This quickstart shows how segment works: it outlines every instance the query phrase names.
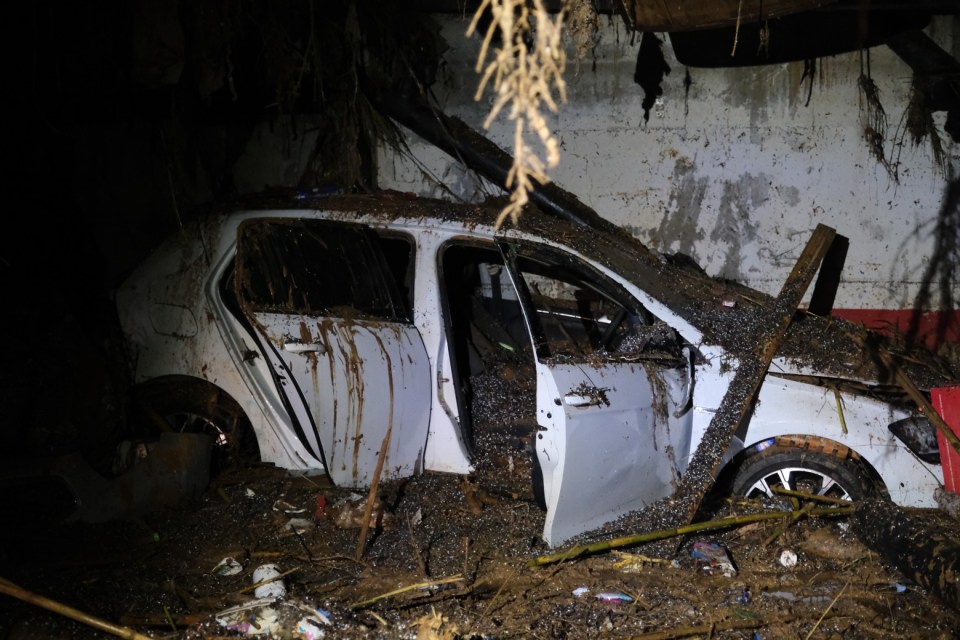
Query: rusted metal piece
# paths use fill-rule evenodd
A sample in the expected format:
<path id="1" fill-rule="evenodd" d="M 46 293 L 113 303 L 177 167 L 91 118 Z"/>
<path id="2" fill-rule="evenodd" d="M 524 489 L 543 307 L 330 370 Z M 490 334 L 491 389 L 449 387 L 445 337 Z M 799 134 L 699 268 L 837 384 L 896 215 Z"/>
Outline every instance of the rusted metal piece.
<path id="1" fill-rule="evenodd" d="M 786 336 L 793 317 L 823 258 L 827 253 L 836 234 L 835 229 L 819 224 L 815 230 L 770 309 L 769 321 L 760 326 L 757 342 L 761 347 L 753 354 L 746 354 L 717 412 L 711 422 L 680 483 L 677 493 L 682 511 L 679 524 L 688 524 L 693 521 L 704 497 L 716 478 L 725 453 L 733 436 L 748 420 L 767 371 L 773 358 Z"/>

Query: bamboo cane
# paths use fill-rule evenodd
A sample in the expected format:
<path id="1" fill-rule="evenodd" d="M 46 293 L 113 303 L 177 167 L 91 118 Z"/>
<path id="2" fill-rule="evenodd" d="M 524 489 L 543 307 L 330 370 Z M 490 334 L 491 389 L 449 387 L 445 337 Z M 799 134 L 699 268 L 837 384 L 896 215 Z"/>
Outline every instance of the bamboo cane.
<path id="1" fill-rule="evenodd" d="M 665 529 L 572 547 L 566 551 L 530 559 L 526 565 L 530 567 L 542 566 L 579 557 L 587 554 L 693 533 L 700 531 L 720 529 L 732 526 L 773 519 L 779 519 L 788 516 L 828 516 L 849 515 L 854 512 L 854 506 L 848 507 L 822 507 L 806 511 L 802 509 L 790 512 L 782 511 L 730 516 L 715 520 L 696 523 L 675 528 Z"/>
<path id="2" fill-rule="evenodd" d="M 149 636 L 143 635 L 129 628 L 117 625 L 93 616 L 74 608 L 29 591 L 5 579 L 0 576 L 0 592 L 37 606 L 41 607 L 126 640 L 154 640 Z"/>

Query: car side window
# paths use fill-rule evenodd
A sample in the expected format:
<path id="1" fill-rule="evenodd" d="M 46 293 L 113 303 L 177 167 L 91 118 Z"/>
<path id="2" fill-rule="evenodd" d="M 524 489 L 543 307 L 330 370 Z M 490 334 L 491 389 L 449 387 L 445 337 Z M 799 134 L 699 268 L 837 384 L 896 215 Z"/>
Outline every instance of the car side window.
<path id="1" fill-rule="evenodd" d="M 511 261 L 522 282 L 531 312 L 536 351 L 539 358 L 572 358 L 579 361 L 592 358 L 611 359 L 632 359 L 653 351 L 679 353 L 679 341 L 675 331 L 651 316 L 642 305 L 617 284 L 573 257 L 551 249 L 526 245 L 513 247 Z"/>
<path id="2" fill-rule="evenodd" d="M 388 263 L 380 238 L 367 227 L 330 221 L 265 218 L 245 221 L 238 232 L 237 276 L 236 285 L 240 302 L 252 311 L 324 316 L 348 317 L 408 322 L 410 317 L 408 304 L 391 272 L 404 267 Z M 403 260 L 403 252 L 392 251 L 392 262 Z"/>

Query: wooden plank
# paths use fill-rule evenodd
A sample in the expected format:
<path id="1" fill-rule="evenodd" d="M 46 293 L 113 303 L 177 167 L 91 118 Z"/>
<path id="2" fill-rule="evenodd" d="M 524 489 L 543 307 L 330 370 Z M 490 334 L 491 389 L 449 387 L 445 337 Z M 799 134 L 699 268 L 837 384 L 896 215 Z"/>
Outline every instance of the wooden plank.
<path id="1" fill-rule="evenodd" d="M 849 239 L 837 234 L 824 258 L 808 306 L 808 311 L 815 315 L 828 316 L 832 311 L 839 285 L 849 245 Z"/>
<path id="2" fill-rule="evenodd" d="M 739 354 L 740 364 L 731 384 L 692 458 L 673 497 L 674 507 L 671 517 L 677 517 L 677 526 L 686 525 L 693 521 L 704 497 L 712 486 L 733 436 L 748 420 L 767 371 L 774 356 L 785 338 L 794 315 L 819 266 L 836 236 L 836 230 L 821 224 L 815 230 L 768 312 L 766 321 L 760 324 L 756 342 L 759 348 L 753 353 Z"/>

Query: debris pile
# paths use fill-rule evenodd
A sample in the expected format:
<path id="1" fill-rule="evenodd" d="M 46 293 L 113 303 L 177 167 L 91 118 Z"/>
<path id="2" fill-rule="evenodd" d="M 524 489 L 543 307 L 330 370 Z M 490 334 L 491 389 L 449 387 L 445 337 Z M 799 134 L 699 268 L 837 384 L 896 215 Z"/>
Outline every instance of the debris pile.
<path id="1" fill-rule="evenodd" d="M 325 483 L 322 477 L 293 476 L 270 468 L 254 467 L 225 473 L 194 508 L 158 513 L 139 520 L 95 524 L 77 523 L 5 544 L 0 573 L 14 584 L 147 637 L 198 640 L 213 638 L 418 638 L 593 637 L 606 633 L 621 637 L 662 638 L 759 632 L 762 638 L 801 638 L 814 629 L 847 637 L 948 637 L 960 624 L 960 611 L 948 608 L 912 576 L 898 573 L 850 532 L 849 516 L 808 516 L 793 522 L 787 515 L 752 501 L 722 503 L 712 515 L 714 527 L 666 538 L 677 551 L 669 558 L 654 557 L 644 542 L 601 553 L 584 554 L 541 566 L 528 566 L 549 550 L 540 539 L 544 513 L 526 498 L 504 495 L 472 506 L 460 477 L 432 474 L 381 486 L 381 506 L 397 526 L 372 529 L 362 560 L 354 559 L 359 528 L 341 526 L 317 505 L 357 504 L 356 496 Z M 102 640 L 105 635 L 83 623 L 6 595 L 0 596 L 0 633 L 10 636 Z M 957 522 L 938 510 L 911 515 L 942 536 L 956 538 Z M 257 597 L 264 565 L 281 588 Z M 297 518 L 311 521 L 308 529 L 287 526 Z M 471 481 L 478 491 L 488 491 L 479 475 Z M 783 562 L 787 549 L 795 560 Z"/>

